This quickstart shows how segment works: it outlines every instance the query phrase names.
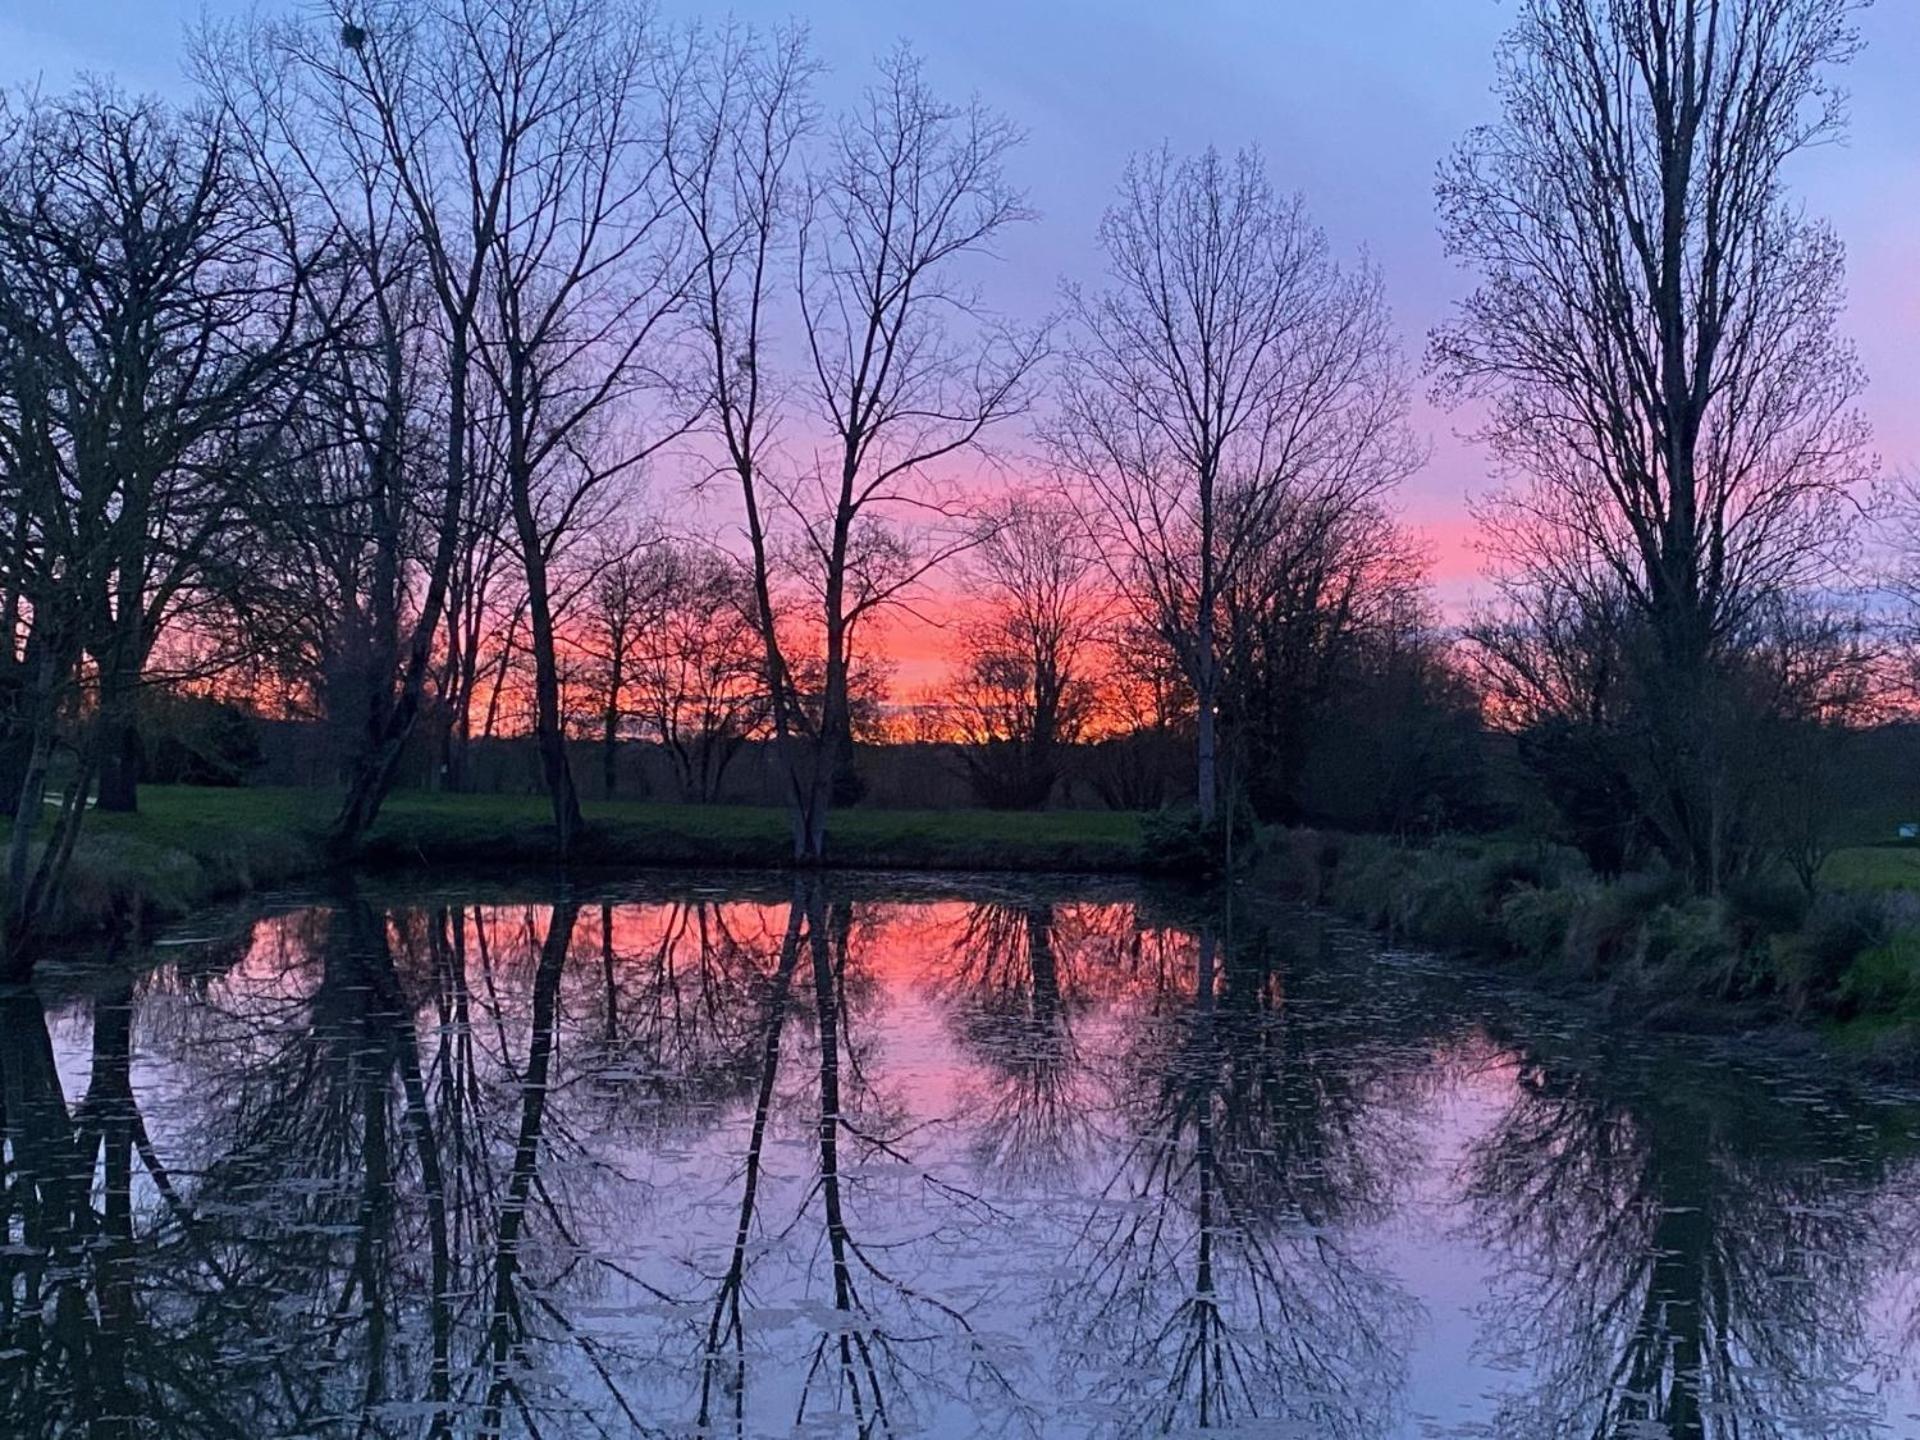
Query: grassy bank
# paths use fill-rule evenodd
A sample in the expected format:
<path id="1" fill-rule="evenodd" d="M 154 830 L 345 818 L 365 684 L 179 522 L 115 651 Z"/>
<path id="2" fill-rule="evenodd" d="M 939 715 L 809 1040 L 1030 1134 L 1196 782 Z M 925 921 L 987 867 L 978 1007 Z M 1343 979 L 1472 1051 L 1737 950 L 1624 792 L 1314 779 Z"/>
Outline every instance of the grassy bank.
<path id="1" fill-rule="evenodd" d="M 1868 1047 L 1903 1065 L 1920 1056 L 1920 899 L 1905 888 L 1910 850 L 1869 851 L 1840 867 L 1845 880 L 1811 896 L 1786 880 L 1753 881 L 1712 899 L 1691 895 L 1674 875 L 1646 873 L 1601 881 L 1571 850 L 1546 844 L 1497 839 L 1443 841 L 1426 845 L 1299 831 L 1270 836 L 1262 854 L 1262 882 L 1295 897 L 1329 907 L 1408 946 L 1469 953 L 1515 965 L 1530 976 L 1593 987 L 1622 1012 L 1655 1024 L 1746 1024 L 1772 1017 L 1814 1022 L 1844 1044 Z"/>
<path id="2" fill-rule="evenodd" d="M 67 936 L 100 929 L 136 913 L 148 919 L 173 919 L 218 898 L 288 883 L 324 870 L 321 837 L 336 797 L 303 790 L 143 787 L 138 815 L 89 815 L 51 928 Z M 869 869 L 1125 872 L 1140 861 L 1140 826 L 1133 815 L 1098 812 L 929 812 L 855 809 L 833 816 L 828 849 L 835 866 Z M 689 866 L 720 868 L 776 868 L 788 863 L 789 841 L 785 812 L 760 808 L 616 802 L 589 803 L 576 865 L 596 867 Z M 543 797 L 401 794 L 389 800 L 366 845 L 367 867 L 549 865 L 555 860 L 553 831 Z"/>

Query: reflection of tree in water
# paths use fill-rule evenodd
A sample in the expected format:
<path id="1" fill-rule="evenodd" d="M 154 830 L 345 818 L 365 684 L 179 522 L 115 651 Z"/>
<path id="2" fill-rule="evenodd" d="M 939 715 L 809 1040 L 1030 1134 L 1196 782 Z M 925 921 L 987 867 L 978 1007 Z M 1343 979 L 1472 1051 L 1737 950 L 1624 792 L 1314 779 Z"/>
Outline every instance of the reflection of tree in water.
<path id="1" fill-rule="evenodd" d="M 579 1240 L 578 1219 L 593 1190 L 554 1150 L 569 1128 L 560 1119 L 561 985 L 576 907 L 555 906 L 541 935 L 529 911 L 508 961 L 483 925 L 443 912 L 394 927 L 357 899 L 339 911 L 297 920 L 304 963 L 287 976 L 242 975 L 217 988 L 217 1002 L 159 1010 L 158 1030 L 184 1080 L 186 1129 L 161 1141 L 185 1158 L 169 1173 L 127 1084 L 131 998 L 96 1007 L 89 1095 L 69 1118 L 52 1067 L 47 1030 L 12 997 L 0 1062 L 7 1100 L 8 1206 L 24 1209 L 21 1255 L 9 1252 L 7 1331 L 28 1338 L 53 1319 L 58 1346 L 23 1349 L 0 1379 L 4 1434 L 63 1433 L 76 1422 L 101 1433 L 249 1436 L 264 1434 L 634 1433 L 641 1421 L 620 1379 L 636 1362 L 568 1317 L 606 1279 Z M 394 940 L 423 963 L 401 975 Z M 127 1175 L 137 1155 L 147 1177 L 137 1191 Z"/>
<path id="2" fill-rule="evenodd" d="M 712 1122 L 714 1108 L 750 1094 L 757 1071 L 758 1023 L 779 937 L 766 932 L 762 908 L 677 901 L 645 908 L 599 905 L 591 949 L 597 953 L 597 969 L 597 994 L 579 996 L 582 1008 L 597 1009 L 598 1036 L 591 1040 L 593 1081 L 611 1121 L 639 1137 L 703 1128 Z"/>
<path id="3" fill-rule="evenodd" d="M 698 1433 L 757 1433 L 750 1390 L 755 1373 L 787 1382 L 789 1414 L 774 1423 L 810 1433 L 831 1429 L 868 1437 L 898 1434 L 940 1401 L 961 1397 L 1018 1410 L 1018 1402 L 993 1348 L 977 1334 L 968 1311 L 939 1297 L 922 1280 L 932 1252 L 960 1253 L 998 1217 L 977 1197 L 922 1170 L 906 1148 L 911 1141 L 898 1110 L 875 1089 L 856 1030 L 864 981 L 852 942 L 855 907 L 830 901 L 818 881 L 797 887 L 762 1023 L 759 1069 L 743 1159 L 732 1240 L 702 1310 Z M 788 1102 L 812 1132 L 811 1167 L 775 1201 L 767 1184 L 767 1144 L 783 1107 L 783 1072 L 811 1072 Z M 749 1331 L 756 1294 L 780 1296 L 801 1336 L 786 1355 L 750 1348 Z M 800 1040 L 810 1030 L 811 1056 Z"/>
<path id="4" fill-rule="evenodd" d="M 1531 1372 L 1529 1387 L 1504 1398 L 1497 1425 L 1501 1435 L 1691 1440 L 1860 1435 L 1878 1431 L 1865 1397 L 1851 1387 L 1868 1361 L 1864 1308 L 1879 1251 L 1873 1209 L 1858 1202 L 1878 1166 L 1872 1135 L 1839 1104 L 1802 1095 L 1787 1100 L 1752 1076 L 1669 1061 L 1619 1043 L 1587 1056 L 1531 1056 L 1520 1063 L 1511 1106 L 1466 1158 L 1467 1193 L 1477 1237 L 1507 1266 L 1488 1314 L 1482 1342 L 1496 1360 Z"/>
<path id="5" fill-rule="evenodd" d="M 1010 1182 L 1047 1183 L 1068 1179 L 1085 1159 L 1094 1138 L 1086 1071 L 1073 1028 L 1075 1013 L 1086 1004 L 1078 972 L 1087 950 L 1086 931 L 1100 913 L 1121 907 L 1062 906 L 1032 898 L 1021 905 L 988 902 L 970 906 L 958 934 L 934 957 L 939 991 L 948 1002 L 956 1036 L 977 1068 L 959 1109 L 970 1118 L 975 1165 Z"/>
<path id="6" fill-rule="evenodd" d="M 0 1430 L 10 1436 L 59 1435 L 77 1428 L 96 1435 L 130 1434 L 138 1394 L 168 1387 L 162 1357 L 141 1343 L 135 1327 L 129 1263 L 133 1155 L 136 1121 L 127 1080 L 130 997 L 124 992 L 102 1000 L 96 1011 L 93 1085 L 71 1113 L 61 1087 L 44 1014 L 37 996 L 17 992 L 0 995 L 0 1106 L 4 1106 L 4 1254 L 0 1256 Z M 174 1361 L 182 1380 L 202 1370 L 203 1355 L 187 1350 Z M 96 1200 L 96 1176 L 104 1165 L 105 1193 Z"/>
<path id="7" fill-rule="evenodd" d="M 1408 1101 L 1426 1082 L 1445 1007 L 1385 997 L 1340 960 L 1157 926 L 1133 906 L 1028 902 L 921 910 L 845 900 L 807 876 L 786 906 L 699 903 L 382 911 L 356 900 L 263 923 L 249 944 L 110 987 L 75 1019 L 64 1094 L 47 1023 L 31 994 L 0 997 L 0 1435 L 360 1436 L 842 1433 L 1252 1430 L 1359 1438 L 1390 1429 L 1410 1308 L 1351 1237 L 1392 1209 L 1410 1160 Z M 1531 1053 L 1512 1108 L 1467 1160 L 1474 1225 L 1513 1271 L 1484 1337 L 1493 1356 L 1533 1376 L 1499 1417 L 1510 1436 L 1843 1437 L 1865 1430 L 1835 1386 L 1865 1359 L 1859 1313 L 1899 1216 L 1862 1203 L 1890 1146 L 1843 1108 L 1610 1051 L 1573 1059 Z M 1040 1394 L 1016 1356 L 1057 1350 L 1062 1384 Z M 992 1201 L 965 1189 L 967 1172 L 986 1173 Z"/>
<path id="8" fill-rule="evenodd" d="M 1290 971 L 1264 946 L 1224 952 L 1209 928 L 1197 936 L 1143 932 L 1141 965 L 1169 978 L 1186 973 L 1139 1014 L 1110 1076 L 1114 1118 L 1122 1128 L 1121 1160 L 1090 1205 L 1056 1301 L 1059 1333 L 1085 1337 L 1068 1366 L 1091 1379 L 1094 1400 L 1121 1434 L 1285 1423 L 1322 1437 L 1382 1434 L 1396 1405 L 1413 1307 L 1343 1232 L 1384 1213 L 1408 1152 L 1400 1118 L 1382 1094 L 1387 1077 L 1354 1021 L 1342 1032 L 1339 1005 L 1310 1007 L 1284 987 Z"/>

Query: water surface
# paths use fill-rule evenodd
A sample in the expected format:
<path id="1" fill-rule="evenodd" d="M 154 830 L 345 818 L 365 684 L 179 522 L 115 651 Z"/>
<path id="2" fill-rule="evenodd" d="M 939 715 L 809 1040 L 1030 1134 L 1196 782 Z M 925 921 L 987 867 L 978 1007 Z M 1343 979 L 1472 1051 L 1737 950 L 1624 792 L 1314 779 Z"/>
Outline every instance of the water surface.
<path id="1" fill-rule="evenodd" d="M 1611 1032 L 1427 957 L 1390 952 L 1308 913 L 1206 903 L 1114 884 L 654 878 L 600 891 L 483 886 L 355 894 L 216 917 L 138 955 L 0 999 L 5 1226 L 0 1262 L 0 1436 L 797 1436 L 1728 1437 L 1920 1436 L 1914 1341 L 1920 1330 L 1920 1104 L 1775 1057 Z"/>

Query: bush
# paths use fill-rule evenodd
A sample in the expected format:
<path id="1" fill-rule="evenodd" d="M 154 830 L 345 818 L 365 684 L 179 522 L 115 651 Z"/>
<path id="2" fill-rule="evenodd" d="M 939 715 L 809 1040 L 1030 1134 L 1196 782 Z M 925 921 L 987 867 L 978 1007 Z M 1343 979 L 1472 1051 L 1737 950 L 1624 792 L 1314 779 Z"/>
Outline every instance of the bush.
<path id="1" fill-rule="evenodd" d="M 1345 915 L 1373 928 L 1397 927 L 1404 922 L 1396 906 L 1420 865 L 1416 852 L 1389 842 L 1372 838 L 1344 840 L 1333 853 L 1331 870 L 1326 874 L 1325 897 L 1328 903 Z"/>
<path id="2" fill-rule="evenodd" d="M 1774 936 L 1768 944 L 1772 967 L 1782 990 L 1797 1009 L 1826 1006 L 1838 1000 L 1844 1008 L 1848 1003 L 1841 995 L 1844 979 L 1858 958 L 1885 938 L 1888 926 L 1885 906 L 1875 897 L 1859 893 L 1831 892 L 1819 896 L 1810 906 L 1799 928 Z"/>
<path id="3" fill-rule="evenodd" d="M 1806 888 L 1795 880 L 1773 873 L 1748 877 L 1730 884 L 1723 893 L 1729 922 L 1746 940 L 1757 940 L 1798 930 L 1806 923 L 1814 900 Z"/>
<path id="4" fill-rule="evenodd" d="M 1278 893 L 1311 904 L 1321 903 L 1325 896 L 1329 879 L 1338 869 L 1340 849 L 1338 839 L 1310 829 L 1296 828 L 1270 831 L 1263 841 L 1261 853 L 1262 879 Z"/>
<path id="5" fill-rule="evenodd" d="M 1675 877 L 1662 873 L 1632 875 L 1591 887 L 1570 918 L 1564 951 L 1568 964 L 1575 972 L 1597 980 L 1627 968 L 1637 968 L 1644 958 L 1647 924 L 1658 909 L 1678 898 L 1681 888 Z"/>
<path id="6" fill-rule="evenodd" d="M 1577 854 L 1567 849 L 1549 846 L 1531 846 L 1524 848 L 1503 848 L 1489 851 L 1478 863 L 1481 886 L 1490 899 L 1498 905 L 1517 889 L 1543 889 L 1577 882 L 1586 876 L 1586 867 Z"/>
<path id="7" fill-rule="evenodd" d="M 1687 992 L 1733 1000 L 1766 989 L 1765 970 L 1755 966 L 1728 928 L 1726 911 L 1721 901 L 1694 897 L 1660 905 L 1647 918 L 1641 955 L 1649 987 L 1666 995 Z"/>
<path id="8" fill-rule="evenodd" d="M 1837 991 L 1843 1014 L 1887 1015 L 1920 1020 L 1920 931 L 1902 929 L 1861 951 L 1842 974 Z"/>
<path id="9" fill-rule="evenodd" d="M 1228 854 L 1229 822 L 1233 853 L 1238 858 L 1252 855 L 1256 832 L 1251 810 L 1242 802 L 1209 824 L 1203 823 L 1196 808 L 1169 808 L 1148 813 L 1141 820 L 1141 852 L 1143 868 L 1153 873 L 1192 876 L 1215 876 L 1223 870 Z"/>
<path id="10" fill-rule="evenodd" d="M 1540 961 L 1563 961 L 1567 954 L 1569 934 L 1581 909 L 1592 902 L 1590 886 L 1561 885 L 1550 888 L 1523 885 L 1510 892 L 1501 904 L 1498 914 L 1499 926 L 1506 951 L 1513 956 Z"/>
<path id="11" fill-rule="evenodd" d="M 1646 1018 L 1704 1019 L 1701 1000 L 1782 1000 L 1795 1011 L 1891 1018 L 1897 1030 L 1911 1021 L 1920 1052 L 1920 897 L 1831 892 L 1809 898 L 1801 887 L 1756 878 L 1716 898 L 1693 895 L 1679 876 L 1662 868 L 1600 881 L 1569 848 L 1447 839 L 1419 847 L 1369 836 L 1330 836 L 1294 830 L 1266 845 L 1264 870 L 1296 896 L 1319 903 L 1406 944 L 1508 958 L 1608 986 L 1616 1003 L 1633 1003 Z"/>
<path id="12" fill-rule="evenodd" d="M 1445 949 L 1472 950 L 1495 948 L 1503 938 L 1481 873 L 1473 864 L 1454 864 L 1422 877 L 1404 892 L 1403 928 L 1408 937 L 1421 943 Z"/>
<path id="13" fill-rule="evenodd" d="M 142 697 L 139 720 L 139 736 L 142 755 L 142 779 L 148 783 L 232 788 L 242 785 L 264 760 L 260 739 L 254 720 L 234 705 L 199 697 L 156 691 Z"/>

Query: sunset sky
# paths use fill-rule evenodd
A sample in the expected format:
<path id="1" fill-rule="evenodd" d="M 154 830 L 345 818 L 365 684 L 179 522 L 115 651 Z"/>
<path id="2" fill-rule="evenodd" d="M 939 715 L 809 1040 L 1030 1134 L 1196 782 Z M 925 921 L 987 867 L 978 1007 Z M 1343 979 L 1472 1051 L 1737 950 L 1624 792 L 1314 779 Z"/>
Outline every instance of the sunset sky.
<path id="1" fill-rule="evenodd" d="M 1128 153 L 1166 140 L 1179 150 L 1258 143 L 1280 188 L 1300 190 L 1340 251 L 1366 250 L 1381 265 L 1408 351 L 1417 361 L 1428 329 L 1469 284 L 1442 256 L 1433 217 L 1432 182 L 1437 162 L 1470 125 L 1493 117 L 1492 52 L 1514 11 L 1512 0 L 1349 0 L 1337 5 L 1286 0 L 1044 0 L 933 0 L 907 7 L 885 0 L 795 6 L 788 0 L 746 0 L 733 13 L 761 24 L 803 14 L 830 72 L 821 97 L 831 105 L 865 81 L 868 59 L 902 37 L 920 49 L 941 92 L 960 97 L 973 90 L 1029 132 L 1014 169 L 1042 217 L 1010 239 L 992 297 L 1000 307 L 1035 319 L 1053 309 L 1061 277 L 1098 278 L 1092 232 Z M 1920 465 L 1920 106 L 1914 95 L 1914 60 L 1920 56 L 1920 2 L 1882 0 L 1861 16 L 1868 48 L 1843 79 L 1853 98 L 1850 140 L 1800 159 L 1792 177 L 1811 212 L 1831 219 L 1850 249 L 1851 330 L 1872 379 L 1865 403 L 1888 468 Z M 0 0 L 0 84 L 64 87 L 79 70 L 113 72 L 129 87 L 181 94 L 180 31 L 204 9 L 198 0 Z M 1438 412 L 1421 402 L 1414 419 L 1433 445 L 1431 463 L 1404 488 L 1402 514 L 1432 542 L 1440 597 L 1455 607 L 1470 594 L 1477 565 L 1462 497 L 1486 485 L 1485 460 L 1455 433 L 1472 419 Z M 911 625 L 895 638 L 903 688 L 935 674 L 942 636 Z M 666 0 L 661 13 L 673 20 L 720 10 Z M 254 7 L 231 0 L 208 0 L 204 12 L 225 19 Z"/>

